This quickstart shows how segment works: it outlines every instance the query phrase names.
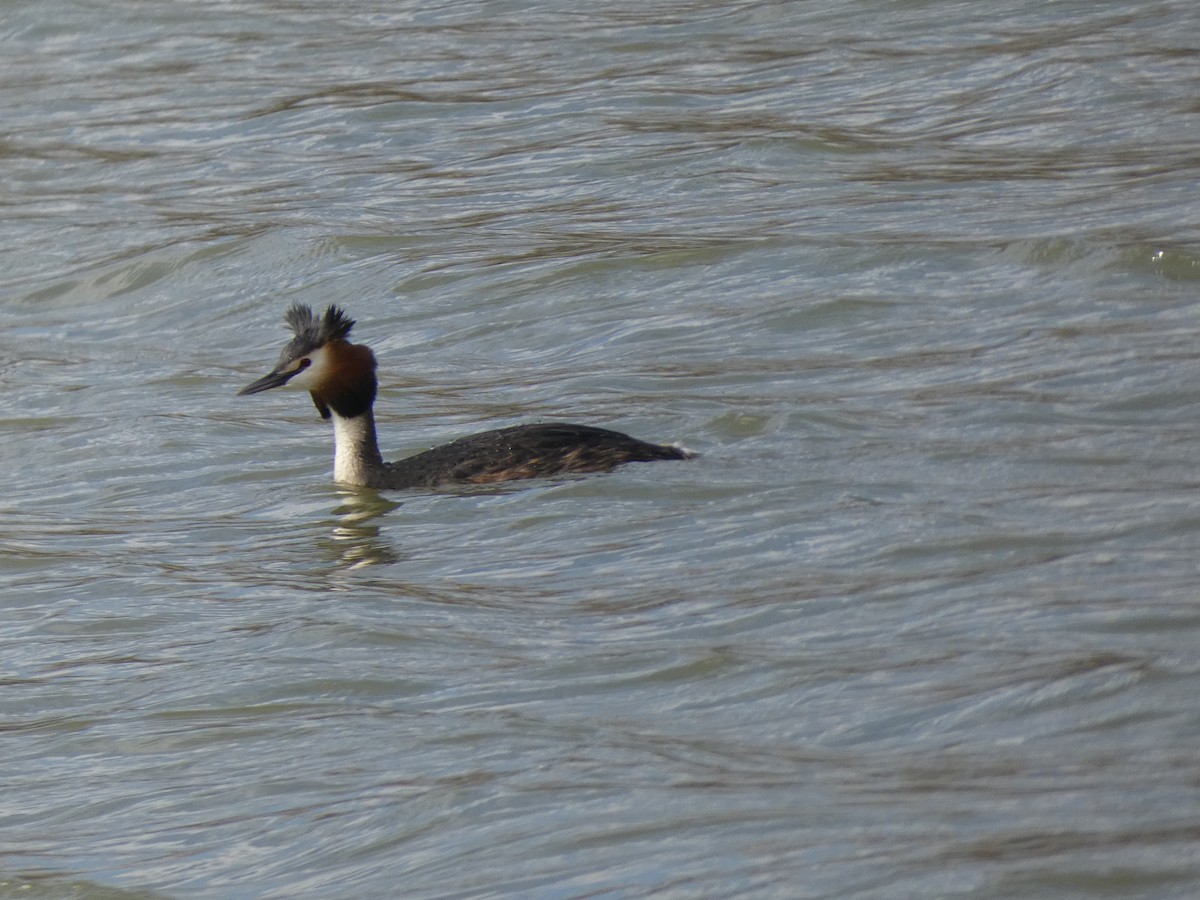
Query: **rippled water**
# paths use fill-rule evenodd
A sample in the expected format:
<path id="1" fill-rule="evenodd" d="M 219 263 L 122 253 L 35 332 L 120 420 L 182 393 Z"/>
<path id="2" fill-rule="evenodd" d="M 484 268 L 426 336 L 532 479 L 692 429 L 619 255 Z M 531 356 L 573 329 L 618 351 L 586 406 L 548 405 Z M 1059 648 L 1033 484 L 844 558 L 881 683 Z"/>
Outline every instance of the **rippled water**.
<path id="1" fill-rule="evenodd" d="M 513 4 L 356 2 L 37 2 L 1 8 L 0 377 L 5 487 L 0 506 L 0 897 L 897 897 L 1193 897 L 1200 882 L 1200 615 L 1197 328 L 1200 323 L 1200 10 L 1191 2 Z M 703 451 L 694 463 L 629 467 L 611 475 L 474 489 L 378 494 L 332 486 L 328 429 L 301 394 L 232 395 L 276 360 L 286 304 L 345 304 L 381 360 L 380 432 L 390 456 L 488 427 L 554 417 L 606 425 Z"/>

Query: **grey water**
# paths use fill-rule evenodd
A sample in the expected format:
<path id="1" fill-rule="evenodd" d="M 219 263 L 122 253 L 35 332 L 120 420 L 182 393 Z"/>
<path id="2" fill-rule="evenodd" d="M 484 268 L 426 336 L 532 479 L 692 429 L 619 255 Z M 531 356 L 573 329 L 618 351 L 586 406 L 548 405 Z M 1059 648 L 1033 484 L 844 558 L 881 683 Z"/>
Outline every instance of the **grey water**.
<path id="1" fill-rule="evenodd" d="M 1197 897 L 1200 885 L 1200 8 L 1190 0 L 1151 2 L 510 2 L 7 0 L 0 16 L 0 897 L 475 898 Z M 330 431 L 302 392 L 233 395 L 275 363 L 289 303 L 344 305 L 380 359 L 379 431 L 389 459 L 485 428 L 560 418 L 700 450 L 697 460 L 480 488 L 378 493 L 334 486 Z"/>

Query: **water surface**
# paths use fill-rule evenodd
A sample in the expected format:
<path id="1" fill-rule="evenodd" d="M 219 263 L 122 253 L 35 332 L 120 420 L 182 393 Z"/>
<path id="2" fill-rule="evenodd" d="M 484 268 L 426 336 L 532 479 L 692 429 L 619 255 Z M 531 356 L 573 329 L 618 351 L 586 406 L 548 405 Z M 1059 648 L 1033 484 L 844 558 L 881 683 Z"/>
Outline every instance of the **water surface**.
<path id="1" fill-rule="evenodd" d="M 1192 897 L 1200 880 L 1197 401 L 1200 262 L 1200 14 L 1191 3 L 803 3 L 527 4 L 42 2 L 8 2 L 1 13 L 0 380 L 6 489 L 0 502 L 0 896 L 153 897 Z M 701 450 L 697 461 L 483 489 L 377 494 L 331 485 L 331 436 L 303 394 L 232 395 L 275 362 L 290 302 L 344 304 L 381 360 L 380 434 L 391 456 L 484 428 L 557 417 L 612 427 Z"/>

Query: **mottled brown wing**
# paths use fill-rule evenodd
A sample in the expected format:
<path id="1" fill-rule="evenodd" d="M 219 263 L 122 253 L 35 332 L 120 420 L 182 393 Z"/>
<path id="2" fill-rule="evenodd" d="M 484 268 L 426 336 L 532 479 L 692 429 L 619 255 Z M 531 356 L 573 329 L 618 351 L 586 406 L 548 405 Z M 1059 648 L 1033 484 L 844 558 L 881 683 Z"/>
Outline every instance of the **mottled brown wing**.
<path id="1" fill-rule="evenodd" d="M 611 430 L 566 423 L 547 423 L 494 430 L 460 439 L 397 463 L 395 467 L 405 469 L 415 483 L 432 484 L 451 482 L 486 483 L 529 478 L 572 472 L 603 472 L 628 462 L 687 458 L 686 452 L 677 448 L 648 443 Z"/>

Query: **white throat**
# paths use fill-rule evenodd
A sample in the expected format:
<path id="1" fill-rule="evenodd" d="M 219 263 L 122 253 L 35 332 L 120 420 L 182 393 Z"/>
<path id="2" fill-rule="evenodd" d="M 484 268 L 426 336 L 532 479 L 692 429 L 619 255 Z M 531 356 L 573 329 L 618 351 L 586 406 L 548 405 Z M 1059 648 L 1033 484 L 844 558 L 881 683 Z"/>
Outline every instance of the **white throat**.
<path id="1" fill-rule="evenodd" d="M 345 418 L 335 413 L 332 414 L 335 444 L 334 469 L 334 480 L 340 483 L 356 485 L 366 485 L 370 483 L 372 473 L 383 465 L 378 448 L 372 412 L 368 411 L 358 416 Z"/>

